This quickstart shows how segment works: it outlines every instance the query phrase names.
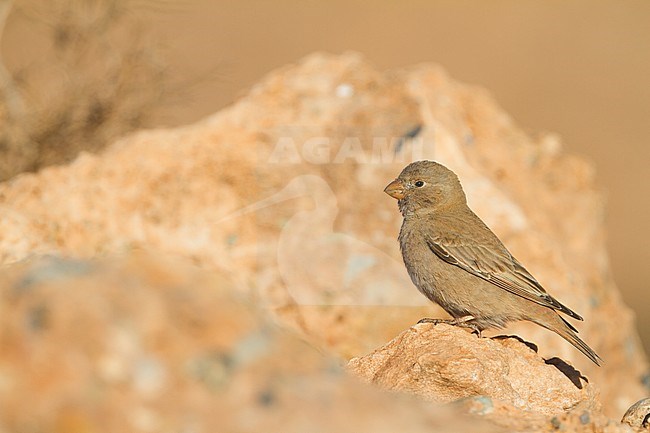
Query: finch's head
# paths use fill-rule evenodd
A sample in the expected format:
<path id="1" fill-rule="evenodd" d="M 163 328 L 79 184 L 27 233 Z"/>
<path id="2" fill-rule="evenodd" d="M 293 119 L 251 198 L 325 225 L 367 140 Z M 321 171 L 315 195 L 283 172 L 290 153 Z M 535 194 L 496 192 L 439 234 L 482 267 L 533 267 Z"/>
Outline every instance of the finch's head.
<path id="1" fill-rule="evenodd" d="M 433 161 L 417 161 L 406 166 L 398 177 L 383 190 L 392 197 L 398 200 L 400 210 L 403 215 L 412 214 L 422 211 L 434 210 L 450 206 L 466 204 L 466 198 L 457 175 L 446 167 Z"/>

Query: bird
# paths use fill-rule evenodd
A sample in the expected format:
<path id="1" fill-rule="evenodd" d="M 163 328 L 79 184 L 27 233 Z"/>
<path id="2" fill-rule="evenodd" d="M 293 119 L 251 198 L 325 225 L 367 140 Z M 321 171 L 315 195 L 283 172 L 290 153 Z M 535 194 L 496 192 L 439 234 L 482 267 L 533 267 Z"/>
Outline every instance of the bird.
<path id="1" fill-rule="evenodd" d="M 423 160 L 410 163 L 383 191 L 396 200 L 403 219 L 398 238 L 404 263 L 413 283 L 426 298 L 440 305 L 454 319 L 448 320 L 426 318 L 417 323 L 445 323 L 472 329 L 479 337 L 484 329 L 503 329 L 507 323 L 515 321 L 530 321 L 556 333 L 570 343 L 599 367 L 603 359 L 577 335 L 578 330 L 559 314 L 582 321 L 582 317 L 550 295 L 511 253 L 491 230 L 470 208 L 458 176 L 454 172 L 438 162 Z"/>

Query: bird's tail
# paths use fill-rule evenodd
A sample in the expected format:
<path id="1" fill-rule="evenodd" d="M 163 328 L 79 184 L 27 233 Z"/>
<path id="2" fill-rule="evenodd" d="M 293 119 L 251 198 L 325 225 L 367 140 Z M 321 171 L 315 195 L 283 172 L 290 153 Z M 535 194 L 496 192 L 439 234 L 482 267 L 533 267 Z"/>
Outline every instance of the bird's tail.
<path id="1" fill-rule="evenodd" d="M 545 315 L 545 319 L 549 319 L 551 320 L 533 320 L 533 321 L 546 328 L 558 334 L 580 351 L 588 358 L 597 365 L 600 367 L 603 361 L 598 354 L 585 343 L 577 334 L 577 332 L 574 327 L 567 322 L 560 316 L 552 310 L 548 310 L 550 314 Z M 554 318 L 550 319 L 551 315 Z"/>

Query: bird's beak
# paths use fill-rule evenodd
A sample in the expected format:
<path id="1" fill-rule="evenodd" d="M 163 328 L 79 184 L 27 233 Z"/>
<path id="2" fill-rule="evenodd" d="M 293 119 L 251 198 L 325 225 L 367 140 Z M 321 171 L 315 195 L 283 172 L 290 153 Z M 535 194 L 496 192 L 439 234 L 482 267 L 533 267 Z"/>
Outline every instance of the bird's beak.
<path id="1" fill-rule="evenodd" d="M 405 187 L 403 183 L 398 179 L 388 184 L 384 191 L 385 193 L 394 198 L 400 200 L 404 198 L 405 194 Z"/>

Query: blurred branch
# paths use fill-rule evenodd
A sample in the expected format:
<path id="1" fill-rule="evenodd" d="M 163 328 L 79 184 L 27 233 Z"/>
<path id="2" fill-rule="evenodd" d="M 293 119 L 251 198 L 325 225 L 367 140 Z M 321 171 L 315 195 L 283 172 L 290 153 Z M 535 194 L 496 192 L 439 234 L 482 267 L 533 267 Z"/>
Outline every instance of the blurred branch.
<path id="1" fill-rule="evenodd" d="M 11 75 L 7 70 L 0 56 L 0 85 L 5 106 L 7 111 L 6 116 L 12 119 L 16 119 L 22 117 L 24 110 L 24 103 Z M 13 0 L 0 0 L 0 45 L 1 43 L 7 18 L 13 6 Z"/>
<path id="2" fill-rule="evenodd" d="M 74 0 L 28 1 L 0 0 L 0 32 L 4 27 L 8 14 L 12 7 L 24 17 L 47 30 L 49 48 L 45 57 L 37 59 L 25 68 L 12 74 L 0 64 L 0 78 L 3 91 L 0 110 L 9 114 L 0 120 L 0 180 L 9 178 L 24 170 L 36 170 L 47 165 L 63 163 L 72 159 L 81 151 L 98 151 L 116 138 L 132 130 L 146 126 L 167 93 L 168 71 L 157 44 L 149 37 L 143 25 L 131 11 L 128 0 Z M 145 4 L 155 4 L 156 0 L 147 0 Z"/>

